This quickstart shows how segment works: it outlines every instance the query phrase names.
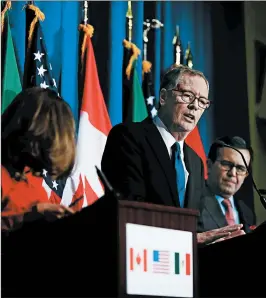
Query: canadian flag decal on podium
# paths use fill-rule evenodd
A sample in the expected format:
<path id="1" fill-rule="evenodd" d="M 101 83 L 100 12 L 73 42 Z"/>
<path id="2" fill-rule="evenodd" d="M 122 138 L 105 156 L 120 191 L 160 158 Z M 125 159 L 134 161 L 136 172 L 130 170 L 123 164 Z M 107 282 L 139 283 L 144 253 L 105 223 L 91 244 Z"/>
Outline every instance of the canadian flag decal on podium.
<path id="1" fill-rule="evenodd" d="M 133 271 L 138 267 L 139 267 L 145 272 L 147 272 L 147 249 L 139 250 L 138 251 L 133 248 L 130 248 L 130 270 Z"/>

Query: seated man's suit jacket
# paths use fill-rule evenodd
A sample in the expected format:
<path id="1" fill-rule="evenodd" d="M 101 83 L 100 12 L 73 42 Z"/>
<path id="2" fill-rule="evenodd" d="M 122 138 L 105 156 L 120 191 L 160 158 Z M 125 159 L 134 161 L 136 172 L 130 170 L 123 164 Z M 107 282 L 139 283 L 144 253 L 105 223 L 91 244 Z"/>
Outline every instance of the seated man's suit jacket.
<path id="1" fill-rule="evenodd" d="M 113 187 L 124 195 L 128 199 L 178 207 L 180 206 L 178 196 L 175 170 L 170 158 L 166 145 L 157 128 L 150 119 L 146 118 L 143 122 L 116 125 L 109 133 L 101 164 L 101 169 Z M 194 151 L 184 143 L 184 159 L 189 175 L 186 190 L 185 203 L 184 207 L 199 210 L 201 206 L 201 194 L 204 187 L 204 174 L 202 161 Z"/>
<path id="2" fill-rule="evenodd" d="M 201 211 L 200 218 L 198 224 L 198 231 L 201 232 L 219 228 L 223 227 L 228 225 L 227 221 L 215 196 L 207 186 L 205 189 L 205 194 L 203 198 L 203 207 Z M 235 205 L 239 214 L 240 223 L 243 223 L 243 228 L 246 233 L 250 232 L 250 226 L 255 225 L 255 217 L 251 209 L 241 200 L 234 198 Z"/>

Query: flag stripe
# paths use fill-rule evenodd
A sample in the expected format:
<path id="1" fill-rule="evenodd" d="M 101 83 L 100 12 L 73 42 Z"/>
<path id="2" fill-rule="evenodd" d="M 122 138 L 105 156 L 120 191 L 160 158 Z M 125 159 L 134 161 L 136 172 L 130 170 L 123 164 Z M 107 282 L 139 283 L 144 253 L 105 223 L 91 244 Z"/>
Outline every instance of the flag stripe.
<path id="1" fill-rule="evenodd" d="M 190 254 L 186 254 L 186 275 L 190 275 L 191 274 L 190 269 L 191 268 L 190 263 Z"/>
<path id="2" fill-rule="evenodd" d="M 133 271 L 134 269 L 133 253 L 133 248 L 130 248 L 130 270 Z"/>
<path id="3" fill-rule="evenodd" d="M 175 253 L 175 274 L 180 274 L 180 262 L 179 253 Z"/>
<path id="4" fill-rule="evenodd" d="M 147 272 L 147 251 L 148 250 L 144 249 L 143 258 L 144 256 L 144 271 Z"/>

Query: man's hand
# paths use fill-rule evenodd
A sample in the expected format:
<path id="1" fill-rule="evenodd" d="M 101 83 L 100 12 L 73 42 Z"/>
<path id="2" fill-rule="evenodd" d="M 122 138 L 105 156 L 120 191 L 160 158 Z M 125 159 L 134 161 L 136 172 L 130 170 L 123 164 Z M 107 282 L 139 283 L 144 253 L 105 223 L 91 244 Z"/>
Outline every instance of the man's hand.
<path id="1" fill-rule="evenodd" d="M 45 217 L 48 221 L 62 218 L 68 215 L 73 214 L 76 212 L 72 209 L 63 205 L 47 203 L 40 203 L 38 204 L 37 205 L 37 212 L 44 215 Z"/>
<path id="2" fill-rule="evenodd" d="M 213 243 L 219 242 L 229 239 L 243 235 L 244 235 L 246 234 L 244 230 L 237 230 L 237 231 L 230 233 L 232 234 L 226 237 L 222 238 L 221 238 L 211 243 Z"/>
<path id="3" fill-rule="evenodd" d="M 197 240 L 198 244 L 209 244 L 211 243 L 220 241 L 238 236 L 243 234 L 244 231 L 239 230 L 243 227 L 243 224 L 235 224 L 237 225 L 232 225 L 221 228 L 208 231 L 200 233 L 197 233 Z"/>

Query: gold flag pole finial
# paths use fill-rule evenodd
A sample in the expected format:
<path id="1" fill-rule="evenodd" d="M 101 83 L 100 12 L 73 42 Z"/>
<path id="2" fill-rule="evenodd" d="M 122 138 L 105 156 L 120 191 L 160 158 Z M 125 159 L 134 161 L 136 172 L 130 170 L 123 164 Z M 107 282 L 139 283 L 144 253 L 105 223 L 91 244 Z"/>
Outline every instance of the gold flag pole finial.
<path id="1" fill-rule="evenodd" d="M 128 9 L 126 15 L 126 16 L 128 19 L 128 41 L 131 42 L 132 42 L 132 35 L 133 21 L 133 17 L 132 10 L 131 1 L 128 1 Z"/>

